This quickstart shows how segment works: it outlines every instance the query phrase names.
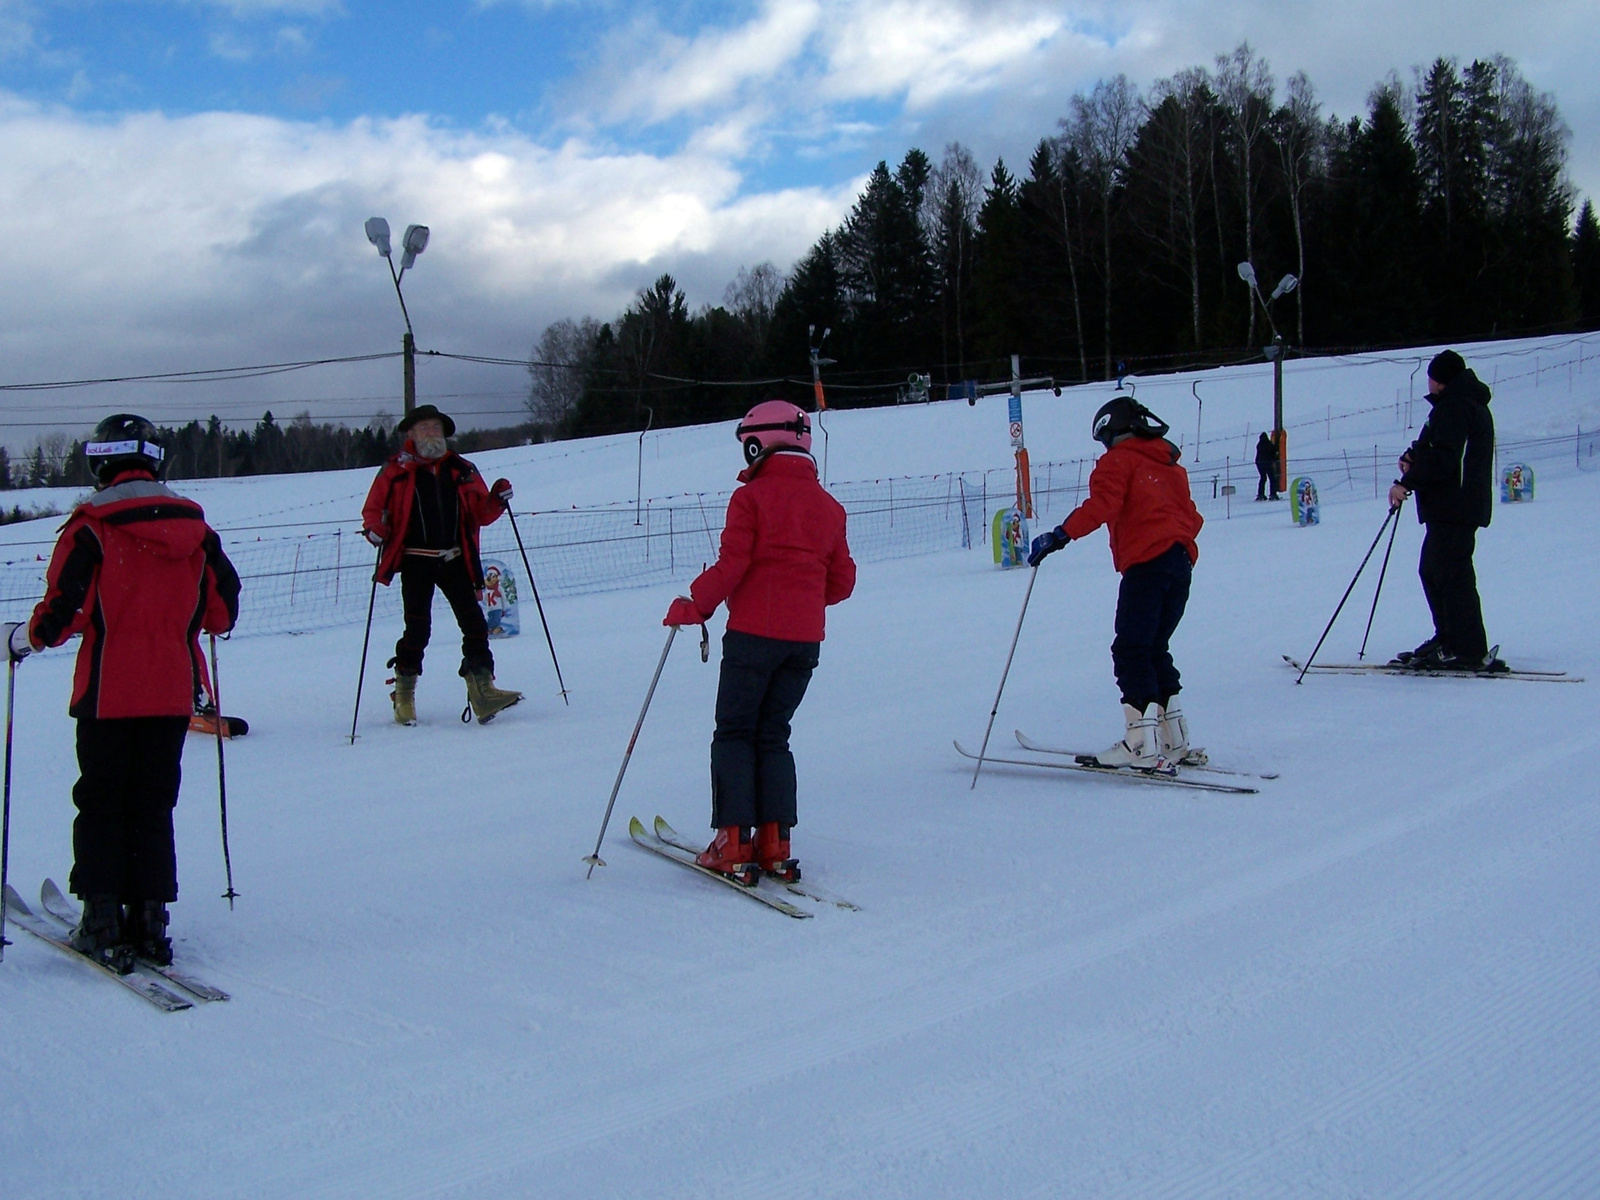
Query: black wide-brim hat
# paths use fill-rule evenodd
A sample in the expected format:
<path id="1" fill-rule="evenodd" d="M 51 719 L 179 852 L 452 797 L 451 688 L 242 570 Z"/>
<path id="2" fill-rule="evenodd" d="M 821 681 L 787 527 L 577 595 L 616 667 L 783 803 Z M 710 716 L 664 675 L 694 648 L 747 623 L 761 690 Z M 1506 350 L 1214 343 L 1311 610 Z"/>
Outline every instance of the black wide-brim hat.
<path id="1" fill-rule="evenodd" d="M 444 436 L 448 438 L 454 436 L 456 429 L 455 422 L 447 415 L 441 412 L 434 405 L 428 404 L 416 408 L 396 425 L 397 432 L 404 433 L 408 432 L 420 421 L 432 418 L 440 421 L 443 428 Z"/>

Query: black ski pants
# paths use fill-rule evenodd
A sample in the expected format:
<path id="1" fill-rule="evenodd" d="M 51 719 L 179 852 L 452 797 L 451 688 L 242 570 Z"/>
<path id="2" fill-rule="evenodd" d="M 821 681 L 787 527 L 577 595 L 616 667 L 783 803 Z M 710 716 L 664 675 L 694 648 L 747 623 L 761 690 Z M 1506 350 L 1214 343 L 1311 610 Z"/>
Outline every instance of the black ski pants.
<path id="1" fill-rule="evenodd" d="M 125 904 L 144 900 L 175 901 L 178 895 L 173 820 L 181 779 L 181 759 L 190 719 L 182 717 L 79 718 L 75 738 L 81 777 L 72 790 L 77 812 L 73 832 L 75 862 L 69 880 L 70 890 L 79 897 L 113 895 Z"/>
<path id="2" fill-rule="evenodd" d="M 1256 500 L 1270 499 L 1274 500 L 1278 499 L 1279 487 L 1277 477 L 1277 464 L 1263 465 L 1258 463 L 1258 487 Z M 1270 498 L 1266 493 L 1270 486 Z"/>
<path id="3" fill-rule="evenodd" d="M 1476 660 L 1486 657 L 1488 649 L 1473 561 L 1476 527 L 1431 523 L 1426 526 L 1420 559 L 1419 573 L 1435 625 L 1435 633 L 1445 651 L 1465 659 Z"/>
<path id="4" fill-rule="evenodd" d="M 463 676 L 480 671 L 494 672 L 494 661 L 489 646 L 487 624 L 463 556 L 448 560 L 407 554 L 399 568 L 404 616 L 404 631 L 396 646 L 393 665 L 398 673 L 418 676 L 422 671 L 424 653 L 430 639 L 433 599 L 436 588 L 443 593 L 450 605 L 462 633 L 462 661 L 458 673 Z"/>
<path id="5" fill-rule="evenodd" d="M 1181 689 L 1181 680 L 1169 650 L 1169 642 L 1184 613 L 1190 589 L 1192 568 L 1185 546 L 1176 544 L 1154 559 L 1130 566 L 1122 575 L 1115 621 L 1115 636 L 1112 646 L 1113 665 L 1123 702 L 1142 710 L 1155 700 L 1165 705 Z"/>
<path id="6" fill-rule="evenodd" d="M 820 643 L 782 640 L 728 630 L 724 636 L 716 711 L 716 726 L 711 747 L 712 827 L 751 826 L 771 822 L 793 828 L 797 817 L 796 767 L 789 746 L 790 722 L 805 693 L 820 656 Z"/>

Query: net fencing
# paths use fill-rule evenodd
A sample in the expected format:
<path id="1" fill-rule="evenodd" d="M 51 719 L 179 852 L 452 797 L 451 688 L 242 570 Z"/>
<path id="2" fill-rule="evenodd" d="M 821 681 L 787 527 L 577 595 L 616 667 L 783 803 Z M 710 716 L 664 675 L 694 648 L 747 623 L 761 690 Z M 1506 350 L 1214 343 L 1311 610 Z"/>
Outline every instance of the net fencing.
<path id="1" fill-rule="evenodd" d="M 730 491 L 678 495 L 629 504 L 515 514 L 540 598 L 686 583 L 716 557 Z M 353 520 L 347 525 L 334 522 L 218 530 L 244 585 L 238 635 L 302 632 L 365 620 L 376 556 Z M 873 562 L 961 548 L 990 553 L 993 515 L 1015 501 L 1015 474 L 1011 467 L 830 484 L 829 490 L 846 509 L 851 550 L 858 561 Z M 1289 476 L 1309 475 L 1317 481 L 1321 504 L 1378 499 L 1392 481 L 1398 448 L 1373 447 L 1371 453 L 1292 457 Z M 1536 469 L 1540 480 L 1600 469 L 1600 430 L 1509 442 L 1497 446 L 1496 481 L 1503 465 L 1518 461 Z M 1085 497 L 1094 458 L 1035 464 L 1032 469 L 1035 533 L 1058 523 Z M 6 548 L 17 556 L 0 563 L 0 620 L 24 620 L 44 592 L 50 546 L 31 542 Z M 1191 490 L 1207 521 L 1231 519 L 1235 504 L 1248 501 L 1257 477 L 1253 465 L 1190 466 Z M 482 551 L 520 571 L 521 561 L 511 521 L 501 520 L 482 530 Z M 393 623 L 401 619 L 398 587 L 378 588 L 374 616 Z"/>

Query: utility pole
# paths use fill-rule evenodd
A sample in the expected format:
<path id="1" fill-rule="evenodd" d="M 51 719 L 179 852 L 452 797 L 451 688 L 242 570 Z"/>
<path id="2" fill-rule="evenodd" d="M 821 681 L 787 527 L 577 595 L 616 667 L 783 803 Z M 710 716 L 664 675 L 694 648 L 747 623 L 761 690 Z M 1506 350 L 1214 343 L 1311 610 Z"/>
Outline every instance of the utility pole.
<path id="1" fill-rule="evenodd" d="M 414 224 L 407 227 L 402 240 L 403 255 L 400 270 L 396 272 L 391 253 L 390 232 L 387 220 L 380 217 L 372 217 L 365 222 L 365 232 L 368 239 L 388 264 L 406 327 L 402 340 L 404 371 L 403 405 L 405 416 L 411 415 L 416 406 L 415 361 L 415 339 L 401 285 L 404 272 L 415 264 L 416 258 L 426 249 L 430 234 L 429 227 Z"/>
<path id="2" fill-rule="evenodd" d="M 831 327 L 825 327 L 821 338 L 813 344 L 810 339 L 815 336 L 815 327 L 812 323 L 808 328 L 808 342 L 809 362 L 813 378 L 814 396 L 818 417 L 817 424 L 824 436 L 824 453 L 822 471 L 822 483 L 826 485 L 828 474 L 828 458 L 829 436 L 821 417 L 827 408 L 820 376 L 820 366 L 836 364 L 836 359 L 820 357 L 821 346 L 831 332 Z"/>

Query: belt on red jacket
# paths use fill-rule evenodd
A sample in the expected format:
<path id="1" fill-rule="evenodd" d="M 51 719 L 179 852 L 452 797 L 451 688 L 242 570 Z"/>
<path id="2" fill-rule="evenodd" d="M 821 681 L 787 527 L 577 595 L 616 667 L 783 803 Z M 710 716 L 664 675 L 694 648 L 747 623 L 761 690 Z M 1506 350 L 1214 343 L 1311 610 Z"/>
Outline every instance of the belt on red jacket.
<path id="1" fill-rule="evenodd" d="M 462 552 L 458 546 L 445 550 L 439 550 L 420 548 L 408 548 L 404 550 L 404 555 L 436 559 L 445 562 L 450 561 L 460 556 Z"/>

